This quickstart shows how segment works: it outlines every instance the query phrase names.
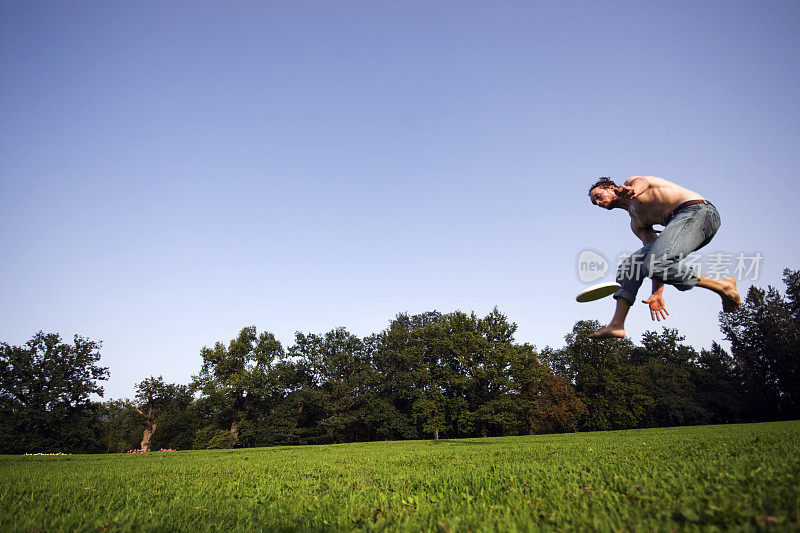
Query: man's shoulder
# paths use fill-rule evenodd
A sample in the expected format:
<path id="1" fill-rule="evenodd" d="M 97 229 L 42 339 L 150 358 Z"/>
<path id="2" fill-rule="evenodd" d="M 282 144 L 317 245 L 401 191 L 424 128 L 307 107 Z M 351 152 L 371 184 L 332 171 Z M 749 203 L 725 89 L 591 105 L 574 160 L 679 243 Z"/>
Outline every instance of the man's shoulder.
<path id="1" fill-rule="evenodd" d="M 641 179 L 645 180 L 652 185 L 660 182 L 667 182 L 663 178 L 659 178 L 655 176 L 640 176 L 631 176 L 625 181 L 625 185 L 630 185 L 634 180 Z"/>

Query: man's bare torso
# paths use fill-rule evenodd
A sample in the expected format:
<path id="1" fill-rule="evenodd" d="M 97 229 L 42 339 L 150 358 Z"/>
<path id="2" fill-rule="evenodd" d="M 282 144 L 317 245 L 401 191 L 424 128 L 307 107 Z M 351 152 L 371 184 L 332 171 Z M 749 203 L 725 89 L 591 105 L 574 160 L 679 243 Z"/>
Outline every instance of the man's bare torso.
<path id="1" fill-rule="evenodd" d="M 638 228 L 650 228 L 654 225 L 665 225 L 667 219 L 675 207 L 686 201 L 704 199 L 701 195 L 662 178 L 651 176 L 633 176 L 626 181 L 627 186 L 635 179 L 640 178 L 647 180 L 649 187 L 641 194 L 630 201 L 628 210 L 632 220 L 630 226 Z"/>

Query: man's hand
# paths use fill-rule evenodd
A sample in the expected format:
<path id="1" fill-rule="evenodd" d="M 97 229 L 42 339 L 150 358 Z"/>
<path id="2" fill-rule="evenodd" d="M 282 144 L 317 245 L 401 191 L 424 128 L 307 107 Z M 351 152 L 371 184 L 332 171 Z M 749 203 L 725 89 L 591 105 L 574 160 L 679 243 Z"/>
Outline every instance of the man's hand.
<path id="1" fill-rule="evenodd" d="M 617 196 L 621 198 L 627 199 L 631 199 L 636 196 L 636 192 L 633 187 L 625 185 L 619 185 L 614 191 Z"/>
<path id="2" fill-rule="evenodd" d="M 633 176 L 626 181 L 625 184 L 618 186 L 614 191 L 619 198 L 630 199 L 640 196 L 651 186 L 647 178 L 639 176 Z"/>
<path id="3" fill-rule="evenodd" d="M 644 303 L 649 304 L 651 315 L 653 321 L 665 319 L 669 314 L 665 306 L 665 300 L 660 292 L 651 295 L 649 299 L 641 301 Z"/>

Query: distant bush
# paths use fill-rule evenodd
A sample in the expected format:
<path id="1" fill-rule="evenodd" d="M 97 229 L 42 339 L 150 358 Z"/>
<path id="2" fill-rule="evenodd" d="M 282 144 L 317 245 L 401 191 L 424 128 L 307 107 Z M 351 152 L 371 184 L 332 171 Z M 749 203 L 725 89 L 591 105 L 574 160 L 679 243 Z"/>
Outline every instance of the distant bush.
<path id="1" fill-rule="evenodd" d="M 208 426 L 196 431 L 193 449 L 230 449 L 236 446 L 238 439 L 228 431 L 215 428 L 212 426 Z"/>

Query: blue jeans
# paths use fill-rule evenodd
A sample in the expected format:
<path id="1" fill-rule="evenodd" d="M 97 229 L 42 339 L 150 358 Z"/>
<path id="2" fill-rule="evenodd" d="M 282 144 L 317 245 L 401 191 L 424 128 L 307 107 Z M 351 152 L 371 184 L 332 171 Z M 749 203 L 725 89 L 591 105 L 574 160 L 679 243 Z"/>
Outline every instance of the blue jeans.
<path id="1" fill-rule="evenodd" d="M 714 205 L 696 204 L 681 209 L 668 223 L 659 236 L 624 260 L 619 266 L 616 280 L 622 288 L 614 294 L 614 298 L 623 298 L 632 305 L 635 301 L 637 292 L 646 277 L 674 286 L 679 290 L 686 291 L 696 286 L 700 279 L 700 274 L 684 261 L 688 255 L 709 243 L 720 227 L 720 216 Z"/>

